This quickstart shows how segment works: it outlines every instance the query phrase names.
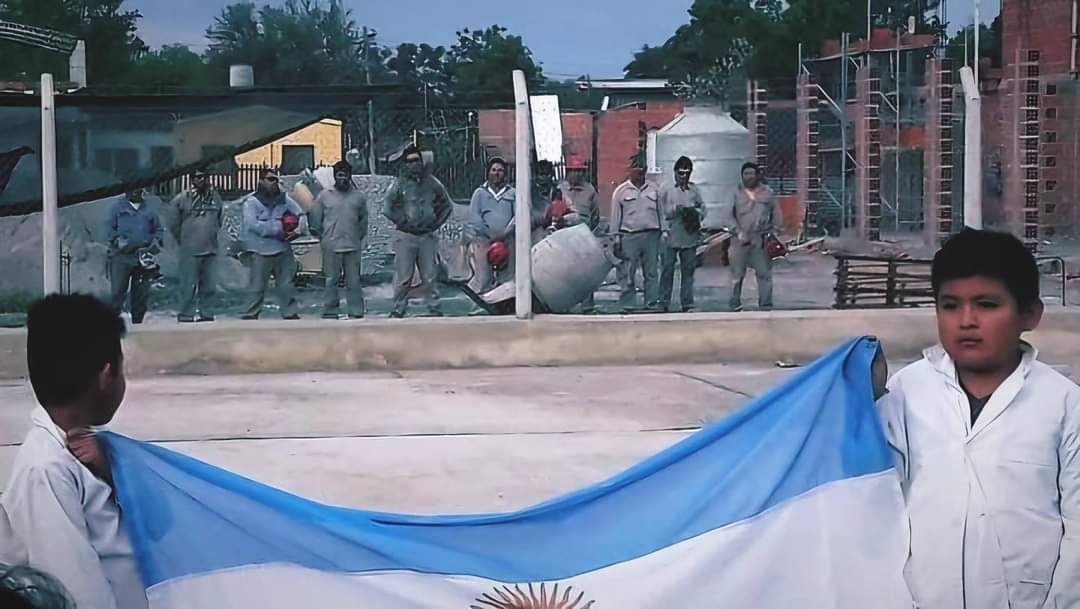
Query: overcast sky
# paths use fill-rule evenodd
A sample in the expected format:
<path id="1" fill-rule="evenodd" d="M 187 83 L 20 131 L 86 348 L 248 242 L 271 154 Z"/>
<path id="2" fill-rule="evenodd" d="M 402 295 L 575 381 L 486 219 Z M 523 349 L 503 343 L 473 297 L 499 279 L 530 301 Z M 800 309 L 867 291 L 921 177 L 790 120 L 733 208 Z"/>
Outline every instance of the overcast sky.
<path id="1" fill-rule="evenodd" d="M 693 0 L 346 0 L 345 6 L 352 10 L 356 22 L 376 29 L 381 43 L 391 46 L 404 42 L 420 42 L 448 45 L 455 41 L 455 31 L 464 27 L 481 28 L 497 23 L 522 36 L 550 77 L 562 79 L 588 74 L 594 78 L 622 77 L 622 69 L 643 44 L 660 45 L 681 25 L 689 20 L 687 11 Z M 205 49 L 205 29 L 229 2 L 221 0 L 128 0 L 124 5 L 138 9 L 144 17 L 139 24 L 140 36 L 153 48 L 167 43 L 185 43 L 197 50 Z"/>
<path id="2" fill-rule="evenodd" d="M 404 41 L 448 45 L 454 41 L 456 30 L 464 27 L 481 28 L 497 23 L 522 36 L 551 78 L 563 79 L 588 74 L 594 78 L 619 77 L 635 51 L 645 44 L 660 45 L 681 25 L 688 21 L 687 11 L 693 0 L 344 0 L 358 23 L 376 28 L 382 43 L 393 47 Z M 229 2 L 221 0 L 128 0 L 125 5 L 138 9 L 144 16 L 139 26 L 142 38 L 153 47 L 168 43 L 185 43 L 197 50 L 205 49 L 205 29 Z M 949 0 L 949 18 L 953 32 L 971 21 L 974 0 Z M 983 0 L 983 18 L 987 23 L 997 14 L 1001 0 Z"/>

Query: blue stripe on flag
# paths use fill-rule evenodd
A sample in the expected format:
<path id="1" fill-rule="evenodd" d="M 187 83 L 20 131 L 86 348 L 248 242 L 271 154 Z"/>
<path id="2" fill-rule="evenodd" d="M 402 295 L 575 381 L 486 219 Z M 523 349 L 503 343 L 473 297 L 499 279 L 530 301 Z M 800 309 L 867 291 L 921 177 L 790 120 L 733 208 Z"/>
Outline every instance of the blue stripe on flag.
<path id="1" fill-rule="evenodd" d="M 146 586 L 185 576 L 248 565 L 283 563 L 336 572 L 399 570 L 480 577 L 505 582 L 561 580 L 647 554 L 753 516 L 826 483 L 885 471 L 893 465 L 873 404 L 870 369 L 878 343 L 865 338 L 851 341 L 806 368 L 798 376 L 730 416 L 615 477 L 566 496 L 516 513 L 472 516 L 411 516 L 359 511 L 321 505 L 272 488 L 168 450 L 113 434 L 105 435 L 120 501 Z"/>

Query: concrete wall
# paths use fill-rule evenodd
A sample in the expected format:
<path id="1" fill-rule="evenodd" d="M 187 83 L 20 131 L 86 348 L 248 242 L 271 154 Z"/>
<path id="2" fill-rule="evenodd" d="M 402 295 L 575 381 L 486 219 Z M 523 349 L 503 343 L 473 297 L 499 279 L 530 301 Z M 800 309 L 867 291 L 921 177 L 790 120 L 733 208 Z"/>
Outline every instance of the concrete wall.
<path id="1" fill-rule="evenodd" d="M 932 310 L 923 310 L 790 312 L 609 317 L 542 317 L 526 323 L 510 318 L 371 320 L 352 322 L 297 321 L 225 322 L 193 326 L 150 326 L 134 329 L 127 340 L 125 365 L 132 376 L 168 374 L 212 374 L 505 367 L 526 366 L 628 365 L 707 362 L 711 363 L 772 362 L 808 363 L 839 343 L 857 335 L 877 335 L 892 359 L 914 359 L 937 338 Z M 1053 311 L 1046 316 L 1040 330 L 1029 337 L 1049 359 L 1080 358 L 1080 312 Z M 25 374 L 25 333 L 20 330 L 0 330 L 0 378 L 18 378 Z"/>

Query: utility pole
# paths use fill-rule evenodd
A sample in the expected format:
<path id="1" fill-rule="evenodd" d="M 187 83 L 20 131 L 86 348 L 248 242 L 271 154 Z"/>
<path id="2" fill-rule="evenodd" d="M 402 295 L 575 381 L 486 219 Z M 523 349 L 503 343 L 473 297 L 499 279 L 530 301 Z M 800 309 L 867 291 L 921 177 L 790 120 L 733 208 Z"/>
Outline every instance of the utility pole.
<path id="1" fill-rule="evenodd" d="M 371 90 L 368 91 L 367 112 L 368 140 L 369 141 L 368 156 L 369 174 L 374 175 L 376 172 L 376 148 L 375 137 L 373 100 Z M 370 54 L 372 45 L 377 34 L 375 30 L 364 26 L 362 30 L 363 42 L 363 59 L 367 86 L 372 84 Z"/>

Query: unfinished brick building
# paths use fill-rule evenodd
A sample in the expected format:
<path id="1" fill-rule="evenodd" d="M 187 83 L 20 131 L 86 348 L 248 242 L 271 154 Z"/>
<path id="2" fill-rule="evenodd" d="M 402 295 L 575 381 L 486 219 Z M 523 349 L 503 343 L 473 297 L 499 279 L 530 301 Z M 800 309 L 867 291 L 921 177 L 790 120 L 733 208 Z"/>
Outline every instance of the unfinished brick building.
<path id="1" fill-rule="evenodd" d="M 1080 231 L 1080 180 L 1077 175 L 1080 164 L 1080 89 L 1077 85 L 1077 40 L 1078 0 L 1002 0 L 1002 68 L 993 70 L 985 62 L 980 72 L 980 87 L 983 97 L 984 217 L 987 225 L 1008 228 L 1032 244 L 1064 234 L 1075 235 Z"/>

